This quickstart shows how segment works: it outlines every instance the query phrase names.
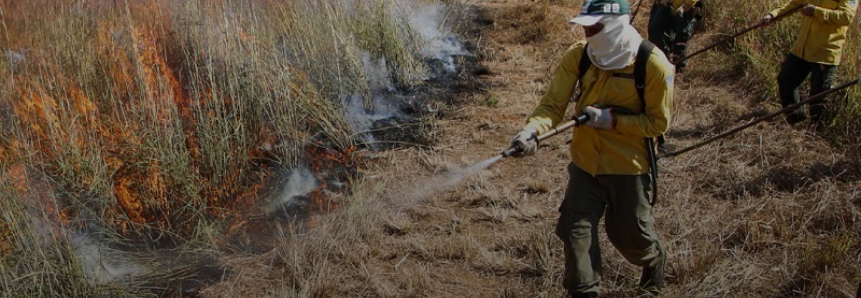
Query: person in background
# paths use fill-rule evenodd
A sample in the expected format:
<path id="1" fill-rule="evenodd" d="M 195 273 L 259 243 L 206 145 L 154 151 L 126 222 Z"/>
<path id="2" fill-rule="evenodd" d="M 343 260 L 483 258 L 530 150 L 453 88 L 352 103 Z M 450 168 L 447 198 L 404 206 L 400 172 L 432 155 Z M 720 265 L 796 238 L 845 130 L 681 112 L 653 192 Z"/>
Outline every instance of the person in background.
<path id="1" fill-rule="evenodd" d="M 653 43 L 667 55 L 672 63 L 676 63 L 676 73 L 682 73 L 687 64 L 687 61 L 680 61 L 685 57 L 688 47 L 688 42 L 691 38 L 695 30 L 696 22 L 700 20 L 699 8 L 701 4 L 700 0 L 656 0 L 653 4 L 648 25 L 648 39 Z"/>
<path id="2" fill-rule="evenodd" d="M 801 6 L 800 13 L 802 17 L 799 34 L 789 52 L 786 54 L 777 77 L 779 95 L 783 108 L 800 102 L 798 88 L 810 74 L 810 86 L 809 95 L 812 96 L 832 88 L 835 77 L 837 67 L 840 63 L 843 46 L 846 40 L 846 32 L 854 17 L 857 7 L 856 0 L 791 0 L 763 17 L 760 22 L 762 26 L 767 26 L 774 20 L 775 16 L 781 15 Z M 823 99 L 809 105 L 809 116 L 814 125 L 821 125 L 827 99 Z M 790 125 L 794 125 L 807 119 L 803 109 L 797 109 L 786 113 L 786 120 Z"/>
<path id="3" fill-rule="evenodd" d="M 571 297 L 594 297 L 598 295 L 602 273 L 602 261 L 599 247 L 598 228 L 600 219 L 605 216 L 605 229 L 611 243 L 629 262 L 643 268 L 639 283 L 639 291 L 657 295 L 664 286 L 664 269 L 666 254 L 659 243 L 648 197 L 650 189 L 650 163 L 644 139 L 659 136 L 668 129 L 671 115 L 674 70 L 664 53 L 652 46 L 646 56 L 644 96 L 639 97 L 633 77 L 635 63 L 643 38 L 630 24 L 630 7 L 627 0 L 586 0 L 578 16 L 570 20 L 568 24 L 584 27 L 586 42 L 577 42 L 566 50 L 546 93 L 519 133 L 512 139 L 512 147 L 522 148 L 525 155 L 535 154 L 537 147 L 536 136 L 549 130 L 561 122 L 579 80 L 583 88 L 575 107 L 576 114 L 587 114 L 590 120 L 574 129 L 570 150 L 571 162 L 568 167 L 569 180 L 555 231 L 564 244 L 565 265 L 563 286 Z M 578 69 L 582 59 L 590 59 L 591 65 L 583 74 Z"/>

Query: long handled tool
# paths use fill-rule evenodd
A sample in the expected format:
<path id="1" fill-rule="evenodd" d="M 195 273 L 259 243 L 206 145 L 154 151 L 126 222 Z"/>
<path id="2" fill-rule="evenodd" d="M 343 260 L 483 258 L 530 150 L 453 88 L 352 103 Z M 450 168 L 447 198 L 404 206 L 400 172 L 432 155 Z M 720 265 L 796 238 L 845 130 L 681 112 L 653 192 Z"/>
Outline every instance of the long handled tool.
<path id="1" fill-rule="evenodd" d="M 857 84 L 861 85 L 861 76 L 859 78 L 810 97 L 799 102 L 786 107 L 780 110 L 754 120 L 748 123 L 735 128 L 710 138 L 691 146 L 675 151 L 667 153 L 660 157 L 670 157 L 679 155 L 698 148 L 741 131 L 754 125 L 772 118 L 787 112 L 792 111 L 804 105 L 821 99 L 830 94 L 847 88 Z"/>
<path id="2" fill-rule="evenodd" d="M 729 37 L 723 39 L 711 45 L 687 55 L 678 60 L 674 61 L 673 64 L 678 64 L 692 57 L 700 54 L 716 47 L 749 32 L 762 27 L 762 24 L 756 24 L 741 31 Z M 776 21 L 790 14 L 803 7 L 804 6 L 799 6 L 788 11 L 773 18 L 772 22 Z"/>
<path id="3" fill-rule="evenodd" d="M 577 116 L 566 122 L 559 125 L 545 133 L 535 137 L 537 143 L 544 140 L 570 128 L 578 126 L 585 123 L 589 120 L 589 116 L 586 114 L 582 114 Z M 512 146 L 502 152 L 502 157 L 508 157 L 516 153 L 522 152 L 526 148 L 522 148 L 518 146 Z"/>
<path id="4" fill-rule="evenodd" d="M 632 14 L 630 21 L 630 24 L 633 24 L 635 19 L 637 16 L 641 6 L 644 1 L 647 1 L 645 0 L 640 0 L 637 4 L 635 9 Z"/>

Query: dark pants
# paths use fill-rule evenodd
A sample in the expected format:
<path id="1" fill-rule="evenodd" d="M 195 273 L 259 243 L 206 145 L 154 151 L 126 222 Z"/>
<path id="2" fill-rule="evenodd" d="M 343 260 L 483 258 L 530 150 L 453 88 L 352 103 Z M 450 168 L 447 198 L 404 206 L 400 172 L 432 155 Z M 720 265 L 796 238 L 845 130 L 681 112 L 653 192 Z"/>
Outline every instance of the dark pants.
<path id="1" fill-rule="evenodd" d="M 661 5 L 656 3 L 652 9 L 648 26 L 648 32 L 649 40 L 659 48 L 670 58 L 672 63 L 685 57 L 688 48 L 687 44 L 694 32 L 695 25 L 697 21 L 695 8 L 691 8 L 681 16 L 674 15 L 671 7 L 665 5 Z M 687 61 L 682 61 L 676 65 L 678 71 L 686 67 Z"/>
<path id="2" fill-rule="evenodd" d="M 783 108 L 798 103 L 800 99 L 798 88 L 809 75 L 811 76 L 810 84 L 809 97 L 821 93 L 830 89 L 835 79 L 836 69 L 836 65 L 828 65 L 817 63 L 809 62 L 788 52 L 782 64 L 777 78 L 779 95 Z M 826 97 L 809 104 L 809 114 L 813 122 L 820 122 L 825 109 Z M 803 121 L 806 117 L 803 109 L 797 109 L 786 113 L 787 122 L 794 124 Z"/>
<path id="3" fill-rule="evenodd" d="M 598 226 L 602 215 L 606 214 L 605 227 L 610 242 L 630 263 L 645 267 L 663 266 L 665 256 L 659 244 L 653 225 L 654 220 L 651 214 L 651 206 L 648 202 L 650 179 L 648 174 L 638 175 L 599 175 L 594 177 L 570 163 L 568 169 L 570 177 L 565 196 L 559 210 L 561 214 L 556 227 L 556 234 L 564 243 L 565 271 L 563 286 L 571 293 L 584 293 L 597 294 L 602 271 L 600 250 L 598 242 Z M 660 277 L 660 286 L 663 286 L 662 275 Z"/>

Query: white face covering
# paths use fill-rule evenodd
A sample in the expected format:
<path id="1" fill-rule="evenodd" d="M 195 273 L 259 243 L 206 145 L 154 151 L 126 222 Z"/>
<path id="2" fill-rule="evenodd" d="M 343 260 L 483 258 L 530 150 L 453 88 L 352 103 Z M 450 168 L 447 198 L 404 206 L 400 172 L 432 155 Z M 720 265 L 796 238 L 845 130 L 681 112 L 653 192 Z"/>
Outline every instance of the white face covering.
<path id="1" fill-rule="evenodd" d="M 599 68 L 603 70 L 615 70 L 623 68 L 631 64 L 634 60 L 640 44 L 643 39 L 636 30 L 629 24 L 630 20 L 630 15 L 604 15 L 599 22 L 604 24 L 604 28 L 598 33 L 586 39 L 589 44 L 588 51 L 588 55 L 594 64 Z"/>

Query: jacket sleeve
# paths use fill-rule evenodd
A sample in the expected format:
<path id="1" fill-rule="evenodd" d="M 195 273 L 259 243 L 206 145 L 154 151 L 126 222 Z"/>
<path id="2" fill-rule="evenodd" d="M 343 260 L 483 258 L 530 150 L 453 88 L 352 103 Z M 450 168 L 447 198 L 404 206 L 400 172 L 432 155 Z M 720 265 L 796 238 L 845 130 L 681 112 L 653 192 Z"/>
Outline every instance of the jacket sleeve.
<path id="1" fill-rule="evenodd" d="M 562 60 L 555 73 L 551 81 L 547 91 L 536 108 L 527 121 L 526 127 L 531 127 L 536 129 L 539 135 L 546 132 L 557 125 L 562 121 L 570 99 L 572 97 L 576 83 L 579 79 L 579 63 L 585 48 L 585 42 L 580 42 L 571 46 L 564 54 Z"/>
<path id="2" fill-rule="evenodd" d="M 781 7 L 770 12 L 770 14 L 774 17 L 776 17 L 780 15 L 790 11 L 800 6 L 804 6 L 804 0 L 791 0 Z"/>
<path id="3" fill-rule="evenodd" d="M 617 117 L 616 129 L 619 133 L 635 135 L 645 137 L 656 137 L 666 132 L 670 124 L 674 87 L 674 69 L 673 65 L 669 63 L 665 55 L 656 47 L 652 52 L 647 66 L 646 73 L 646 87 L 644 95 L 645 105 L 645 113 L 633 115 L 623 115 L 615 114 Z"/>
<path id="4" fill-rule="evenodd" d="M 814 17 L 816 21 L 837 25 L 842 25 L 846 26 L 850 25 L 854 17 L 857 6 L 855 1 L 847 0 L 840 0 L 838 5 L 835 9 L 831 9 L 816 7 L 814 11 Z"/>

